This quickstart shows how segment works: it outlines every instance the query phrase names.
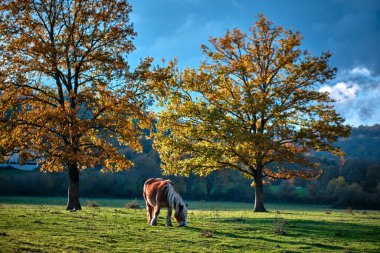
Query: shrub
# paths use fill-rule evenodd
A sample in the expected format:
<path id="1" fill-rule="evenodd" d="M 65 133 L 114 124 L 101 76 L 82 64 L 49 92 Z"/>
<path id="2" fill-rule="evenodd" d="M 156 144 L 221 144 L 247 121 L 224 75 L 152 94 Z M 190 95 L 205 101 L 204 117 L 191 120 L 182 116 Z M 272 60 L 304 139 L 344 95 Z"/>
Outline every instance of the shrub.
<path id="1" fill-rule="evenodd" d="M 141 208 L 137 200 L 137 199 L 134 200 L 125 204 L 125 208 L 130 209 L 141 209 Z"/>
<path id="2" fill-rule="evenodd" d="M 89 207 L 100 207 L 99 204 L 98 204 L 94 201 L 89 201 L 91 200 L 87 201 L 87 202 L 86 206 Z"/>
<path id="3" fill-rule="evenodd" d="M 287 225 L 288 225 L 288 221 L 282 218 L 277 215 L 273 222 L 273 232 L 278 235 L 282 235 L 286 234 L 285 230 Z"/>

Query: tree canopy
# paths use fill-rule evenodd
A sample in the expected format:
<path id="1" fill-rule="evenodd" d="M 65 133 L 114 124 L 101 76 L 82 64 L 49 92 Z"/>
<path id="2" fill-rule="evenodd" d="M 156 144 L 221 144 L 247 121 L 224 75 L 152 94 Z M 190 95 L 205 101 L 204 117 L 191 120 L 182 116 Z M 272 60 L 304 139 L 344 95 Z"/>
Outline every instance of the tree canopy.
<path id="1" fill-rule="evenodd" d="M 147 107 L 150 103 L 149 89 L 146 85 L 145 76 L 151 63 L 151 59 L 144 59 L 135 71 L 130 71 L 126 56 L 135 49 L 131 41 L 137 36 L 129 19 L 131 7 L 125 0 L 60 0 L 5 0 L 0 2 L 0 69 L 1 73 L 0 92 L 0 152 L 4 155 L 17 151 L 25 160 L 38 160 L 43 171 L 61 171 L 68 167 L 71 184 L 75 181 L 72 187 L 77 189 L 79 181 L 79 171 L 102 164 L 105 170 L 118 171 L 131 168 L 134 164 L 118 152 L 117 145 L 126 145 L 137 151 L 142 151 L 141 143 L 142 129 L 149 128 L 152 122 L 151 116 L 147 111 Z M 69 208 L 81 208 L 76 196 L 75 204 L 71 204 Z"/>
<path id="2" fill-rule="evenodd" d="M 157 84 L 165 98 L 161 101 L 166 108 L 160 114 L 154 144 L 160 154 L 163 170 L 167 173 L 186 175 L 191 173 L 206 175 L 215 170 L 228 168 L 237 170 L 254 179 L 256 190 L 255 211 L 264 211 L 262 188 L 264 178 L 283 178 L 287 179 L 297 177 L 310 178 L 319 175 L 318 165 L 307 155 L 314 151 L 327 151 L 339 156 L 343 154 L 340 148 L 334 145 L 338 138 L 348 136 L 350 127 L 344 124 L 344 119 L 335 111 L 332 100 L 327 93 L 318 92 L 318 86 L 334 77 L 336 69 L 329 66 L 330 52 L 325 52 L 320 56 L 312 56 L 310 52 L 300 50 L 302 37 L 300 33 L 287 30 L 280 26 L 276 26 L 261 15 L 249 32 L 245 33 L 238 29 L 228 30 L 224 37 L 210 39 L 211 47 L 201 45 L 206 58 L 197 69 L 188 68 L 180 72 L 174 63 L 170 63 L 157 79 Z"/>

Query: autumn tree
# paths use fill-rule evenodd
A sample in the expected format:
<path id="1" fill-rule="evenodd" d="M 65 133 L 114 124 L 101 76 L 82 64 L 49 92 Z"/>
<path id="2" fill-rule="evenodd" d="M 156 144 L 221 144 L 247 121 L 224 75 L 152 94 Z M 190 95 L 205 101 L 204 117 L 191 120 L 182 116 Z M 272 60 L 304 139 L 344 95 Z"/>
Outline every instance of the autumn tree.
<path id="1" fill-rule="evenodd" d="M 100 165 L 107 171 L 119 171 L 133 167 L 133 163 L 117 150 L 118 145 L 125 145 L 137 151 L 143 150 L 140 141 L 143 129 L 149 127 L 152 121 L 147 109 L 150 99 L 144 80 L 152 59 L 142 60 L 140 65 L 131 72 L 126 57 L 134 48 L 132 41 L 136 35 L 129 19 L 131 7 L 125 0 L 3 0 L 0 4 L 0 69 L 1 73 L 0 94 L 0 146 L 1 156 L 17 152 L 24 161 L 36 160 L 40 163 L 42 171 L 55 172 L 67 170 L 69 181 L 67 210 L 81 209 L 79 198 L 79 177 L 82 170 Z"/>
<path id="2" fill-rule="evenodd" d="M 334 77 L 336 69 L 329 67 L 330 53 L 326 52 L 318 57 L 300 49 L 302 35 L 275 25 L 260 15 L 258 20 L 247 34 L 238 29 L 228 30 L 224 37 L 210 39 L 211 47 L 201 46 L 206 57 L 198 69 L 188 68 L 181 72 L 173 61 L 161 72 L 156 81 L 164 98 L 162 102 L 166 109 L 159 114 L 158 131 L 155 137 L 155 144 L 163 163 L 163 170 L 167 173 L 186 175 L 191 173 L 206 175 L 215 170 L 234 169 L 253 179 L 255 190 L 255 212 L 267 211 L 264 206 L 263 187 L 266 178 L 271 179 L 312 178 L 319 174 L 318 163 L 308 158 L 313 151 L 326 151 L 338 156 L 342 154 L 341 148 L 332 145 L 340 137 L 348 136 L 350 128 L 344 124 L 344 119 L 335 112 L 332 99 L 327 94 L 317 91 L 319 85 Z"/>

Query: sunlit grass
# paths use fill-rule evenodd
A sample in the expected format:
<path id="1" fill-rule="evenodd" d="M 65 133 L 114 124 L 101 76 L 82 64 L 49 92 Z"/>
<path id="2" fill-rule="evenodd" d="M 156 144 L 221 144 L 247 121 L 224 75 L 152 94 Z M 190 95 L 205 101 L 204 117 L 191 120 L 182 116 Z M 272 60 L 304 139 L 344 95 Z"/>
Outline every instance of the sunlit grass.
<path id="1" fill-rule="evenodd" d="M 269 213 L 253 213 L 251 204 L 239 203 L 209 202 L 190 202 L 188 217 L 189 226 L 185 228 L 164 226 L 165 211 L 161 212 L 158 227 L 147 226 L 144 209 L 127 209 L 123 207 L 128 200 L 108 200 L 104 202 L 100 199 L 94 200 L 100 207 L 86 207 L 83 200 L 83 211 L 69 212 L 64 210 L 64 205 L 40 205 L 5 204 L 5 200 L 0 198 L 0 215 L 0 252 L 24 251 L 29 252 L 145 252 L 251 252 L 255 251 L 272 252 L 380 252 L 380 211 L 355 211 L 348 213 L 344 210 L 331 210 L 327 212 L 322 208 L 302 208 L 302 206 L 268 205 Z M 274 231 L 274 221 L 276 217 L 286 220 L 287 224 L 283 235 L 277 235 Z M 105 203 L 120 203 L 121 207 L 104 207 Z"/>
<path id="2" fill-rule="evenodd" d="M 231 202 L 206 201 L 200 200 L 202 201 L 185 201 L 190 207 L 190 209 L 205 210 L 240 210 L 245 209 L 249 210 L 253 209 L 253 202 L 249 203 L 243 202 Z M 68 202 L 66 197 L 31 197 L 9 196 L 0 196 L 0 204 L 23 204 L 46 205 L 64 205 Z M 81 198 L 81 203 L 84 207 L 88 201 L 94 201 L 102 207 L 116 207 L 118 208 L 125 207 L 125 204 L 135 200 L 141 207 L 145 207 L 145 203 L 143 199 L 126 199 L 104 198 Z M 275 211 L 284 209 L 293 210 L 324 210 L 328 209 L 328 206 L 320 205 L 305 205 L 282 203 L 268 203 L 265 205 L 268 210 Z"/>

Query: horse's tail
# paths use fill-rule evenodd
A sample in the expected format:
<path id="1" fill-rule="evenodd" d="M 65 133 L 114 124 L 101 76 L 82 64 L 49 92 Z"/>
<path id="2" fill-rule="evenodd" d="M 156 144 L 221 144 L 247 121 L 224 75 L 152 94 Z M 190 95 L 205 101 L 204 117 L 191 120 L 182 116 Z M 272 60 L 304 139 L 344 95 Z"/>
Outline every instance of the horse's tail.
<path id="1" fill-rule="evenodd" d="M 143 196 L 145 201 L 147 201 L 146 194 L 146 190 L 147 186 L 151 184 L 153 180 L 154 181 L 155 179 L 153 178 L 148 179 L 144 184 L 143 189 Z"/>
<path id="2" fill-rule="evenodd" d="M 163 179 L 161 178 L 152 178 L 148 179 L 144 184 L 143 189 L 143 196 L 145 201 L 147 200 L 146 197 L 146 188 L 153 183 L 159 181 L 163 181 Z"/>

